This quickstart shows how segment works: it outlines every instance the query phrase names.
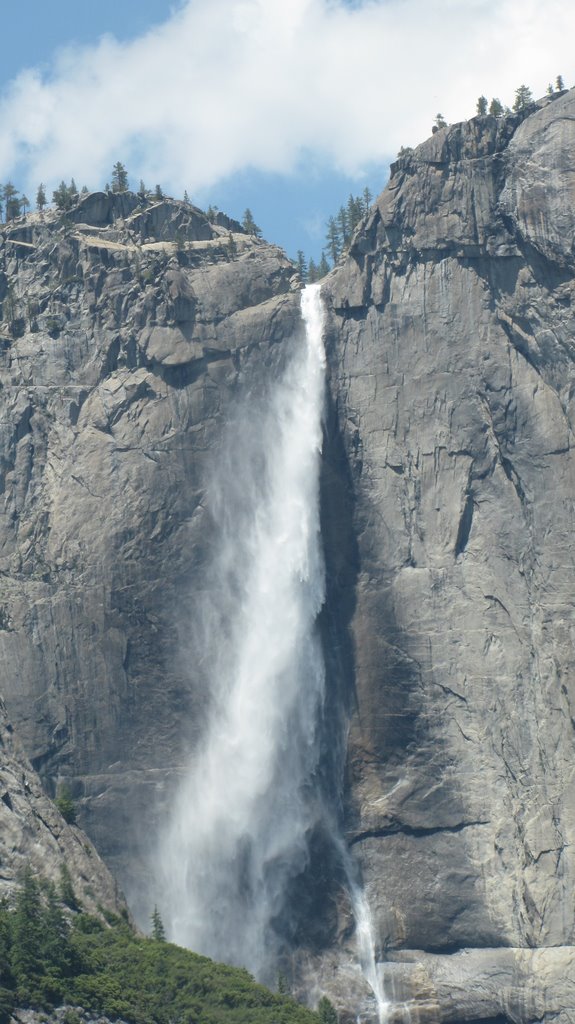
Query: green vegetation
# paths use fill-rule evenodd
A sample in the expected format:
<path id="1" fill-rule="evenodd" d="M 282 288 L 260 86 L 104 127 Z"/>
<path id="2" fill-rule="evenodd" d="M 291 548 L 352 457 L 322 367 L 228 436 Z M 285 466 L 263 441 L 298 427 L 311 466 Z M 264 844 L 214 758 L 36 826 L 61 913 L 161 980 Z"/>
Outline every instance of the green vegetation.
<path id="1" fill-rule="evenodd" d="M 435 116 L 433 128 L 432 130 L 436 131 L 443 128 L 447 127 L 447 122 L 441 113 L 439 113 Z"/>
<path id="2" fill-rule="evenodd" d="M 60 790 L 54 802 L 65 821 L 70 824 L 75 824 L 76 820 L 76 810 L 69 790 L 64 785 Z"/>
<path id="3" fill-rule="evenodd" d="M 0 190 L 0 199 L 4 204 L 5 216 L 7 221 L 11 220 L 19 216 L 21 211 L 21 201 L 18 195 L 18 191 L 10 180 Z"/>
<path id="4" fill-rule="evenodd" d="M 311 258 L 307 261 L 302 250 L 298 250 L 296 262 L 302 280 L 312 283 L 324 277 L 349 247 L 353 233 L 358 223 L 367 212 L 373 197 L 367 186 L 360 197 L 350 194 L 346 205 L 342 205 L 334 216 L 330 216 L 326 225 L 326 245 L 318 264 Z"/>
<path id="5" fill-rule="evenodd" d="M 77 203 L 79 195 L 74 179 L 72 178 L 68 186 L 63 179 L 57 189 L 53 191 L 52 198 L 53 202 L 57 209 L 64 212 L 69 210 Z"/>
<path id="6" fill-rule="evenodd" d="M 531 90 L 525 85 L 521 85 L 516 91 L 513 107 L 513 112 L 519 112 L 525 109 L 533 102 L 533 98 Z"/>
<path id="7" fill-rule="evenodd" d="M 338 1024 L 338 1015 L 333 1005 L 327 997 L 323 996 L 320 1000 L 318 1006 L 318 1013 L 321 1024 Z"/>
<path id="8" fill-rule="evenodd" d="M 165 941 L 163 924 L 156 908 L 152 919 L 154 938 L 145 938 L 135 933 L 125 918 L 105 913 L 102 919 L 77 911 L 63 896 L 69 885 L 62 883 L 59 892 L 51 883 L 36 879 L 28 869 L 12 904 L 0 903 L 0 1024 L 6 1024 L 14 1007 L 47 1010 L 65 1003 L 114 1018 L 120 1016 L 131 1024 L 195 1024 L 200 1021 L 204 1024 L 318 1024 L 318 1016 L 282 994 L 275 994 L 255 982 L 245 970 L 221 965 Z M 321 1018 L 324 1024 L 336 1024 L 337 1018 L 324 1013 Z"/>
<path id="9" fill-rule="evenodd" d="M 157 906 L 155 906 L 151 919 L 152 923 L 152 937 L 154 940 L 163 942 L 166 941 L 165 929 L 159 912 Z"/>
<path id="10" fill-rule="evenodd" d="M 114 166 L 112 172 L 112 191 L 116 193 L 124 192 L 128 190 L 128 174 L 124 165 L 118 161 Z"/>
<path id="11" fill-rule="evenodd" d="M 248 234 L 257 237 L 261 237 L 262 232 L 258 225 L 255 222 L 251 211 L 248 207 L 244 213 L 242 224 L 243 230 Z"/>

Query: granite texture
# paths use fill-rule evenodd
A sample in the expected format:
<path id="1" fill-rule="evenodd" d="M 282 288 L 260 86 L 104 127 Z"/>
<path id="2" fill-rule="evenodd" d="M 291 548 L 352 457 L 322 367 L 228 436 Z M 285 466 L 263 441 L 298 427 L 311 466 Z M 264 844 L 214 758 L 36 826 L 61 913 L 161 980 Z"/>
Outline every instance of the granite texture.
<path id="1" fill-rule="evenodd" d="M 346 779 L 345 829 L 362 869 L 389 987 L 420 1021 L 562 1021 L 575 1021 L 575 715 L 574 518 L 575 262 L 575 94 L 572 90 L 508 118 L 479 117 L 439 132 L 393 166 L 390 182 L 356 232 L 349 254 L 325 282 L 330 396 L 324 492 L 329 591 L 328 638 L 336 638 L 343 653 L 332 665 L 350 710 Z"/>

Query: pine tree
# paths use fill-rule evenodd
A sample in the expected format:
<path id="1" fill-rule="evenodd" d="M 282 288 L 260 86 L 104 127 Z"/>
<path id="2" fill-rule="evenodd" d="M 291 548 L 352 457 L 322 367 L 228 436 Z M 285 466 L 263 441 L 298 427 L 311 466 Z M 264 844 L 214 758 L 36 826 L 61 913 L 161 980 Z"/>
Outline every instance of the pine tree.
<path id="1" fill-rule="evenodd" d="M 154 191 L 154 196 L 155 200 L 161 200 L 164 198 L 164 194 L 162 189 L 160 185 L 156 184 Z"/>
<path id="2" fill-rule="evenodd" d="M 76 824 L 76 811 L 69 789 L 65 786 L 63 786 L 54 802 L 60 813 L 64 819 L 68 824 Z"/>
<path id="3" fill-rule="evenodd" d="M 128 174 L 124 165 L 119 161 L 114 164 L 112 172 L 112 191 L 115 193 L 120 193 L 128 190 Z"/>
<path id="4" fill-rule="evenodd" d="M 60 873 L 59 894 L 62 901 L 66 906 L 73 910 L 80 910 L 80 903 L 75 892 L 70 872 L 65 862 L 60 869 Z"/>
<path id="5" fill-rule="evenodd" d="M 438 113 L 435 118 L 434 123 L 434 127 L 438 130 L 447 127 L 447 123 L 445 119 L 441 113 Z"/>
<path id="6" fill-rule="evenodd" d="M 369 211 L 373 197 L 369 187 L 366 186 L 363 191 L 363 212 L 366 213 Z"/>
<path id="7" fill-rule="evenodd" d="M 141 202 L 144 202 L 148 197 L 148 191 L 143 180 L 141 178 L 140 181 L 139 186 L 137 194 Z"/>
<path id="8" fill-rule="evenodd" d="M 347 233 L 346 245 L 349 245 L 351 238 L 356 227 L 363 215 L 363 205 L 360 197 L 355 197 L 351 194 L 350 194 L 347 205 L 346 214 L 348 235 Z"/>
<path id="9" fill-rule="evenodd" d="M 310 257 L 308 265 L 308 269 L 307 280 L 309 284 L 313 283 L 318 280 L 318 273 L 316 264 L 312 257 Z"/>
<path id="10" fill-rule="evenodd" d="M 554 88 L 553 86 L 550 82 L 547 87 L 547 88 L 546 92 L 548 96 L 553 96 L 554 94 Z"/>
<path id="11" fill-rule="evenodd" d="M 513 111 L 519 112 L 527 108 L 533 100 L 532 93 L 530 89 L 525 85 L 521 85 L 516 91 L 513 107 Z"/>
<path id="12" fill-rule="evenodd" d="M 348 220 L 347 211 L 345 207 L 341 206 L 338 211 L 336 218 L 336 221 L 339 232 L 340 242 L 340 253 L 348 245 L 350 238 L 350 230 Z"/>
<path id="13" fill-rule="evenodd" d="M 482 94 L 477 100 L 476 109 L 476 114 L 482 116 L 487 114 L 487 109 L 488 103 L 487 98 Z"/>
<path id="14" fill-rule="evenodd" d="M 561 75 L 557 75 L 556 81 L 555 85 L 556 91 L 560 92 L 564 90 L 564 83 L 563 79 Z"/>
<path id="15" fill-rule="evenodd" d="M 54 884 L 48 881 L 45 885 L 46 897 L 46 906 L 44 912 L 45 925 L 42 946 L 42 959 L 49 964 L 51 969 L 50 973 L 56 978 L 64 978 L 69 971 L 72 960 L 72 954 L 70 946 L 70 927 L 63 912 Z"/>
<path id="16" fill-rule="evenodd" d="M 74 196 L 72 191 L 72 187 L 67 185 L 63 179 L 59 186 L 53 193 L 52 198 L 55 205 L 58 210 L 65 211 L 69 210 L 73 204 L 74 200 Z"/>
<path id="17" fill-rule="evenodd" d="M 327 251 L 334 265 L 337 263 L 342 249 L 342 241 L 340 229 L 335 218 L 331 216 L 328 221 L 326 239 L 327 247 Z"/>
<path id="18" fill-rule="evenodd" d="M 3 186 L 3 195 L 5 210 L 5 216 L 7 222 L 19 216 L 21 202 L 18 196 L 18 191 L 10 181 Z"/>
<path id="19" fill-rule="evenodd" d="M 320 1020 L 320 1024 L 338 1024 L 338 1015 L 331 1001 L 324 995 L 319 1002 L 317 1010 Z"/>
<path id="20" fill-rule="evenodd" d="M 45 189 L 42 182 L 38 187 L 36 198 L 36 206 L 39 211 L 42 212 L 47 204 Z"/>
<path id="21" fill-rule="evenodd" d="M 163 942 L 166 941 L 165 929 L 159 912 L 156 905 L 151 918 L 152 922 L 152 938 L 157 941 Z"/>
<path id="22" fill-rule="evenodd" d="M 318 279 L 322 278 L 328 274 L 330 269 L 329 264 L 326 257 L 325 252 L 323 252 L 317 270 Z"/>
<path id="23" fill-rule="evenodd" d="M 191 201 L 187 191 L 186 189 L 184 192 L 183 200 L 186 205 L 191 205 Z"/>
<path id="24" fill-rule="evenodd" d="M 496 117 L 500 117 L 504 114 L 503 106 L 501 102 L 498 98 L 492 98 L 489 108 L 489 114 Z"/>
<path id="25" fill-rule="evenodd" d="M 42 972 L 42 928 L 43 910 L 39 887 L 29 867 L 26 867 L 22 875 L 21 886 L 17 894 L 12 922 L 12 938 L 11 965 L 17 987 L 19 999 L 31 1002 L 38 993 L 38 980 Z"/>
<path id="26" fill-rule="evenodd" d="M 304 254 L 302 250 L 298 250 L 297 253 L 296 264 L 298 268 L 298 271 L 302 280 L 306 282 L 307 276 L 307 266 Z"/>
<path id="27" fill-rule="evenodd" d="M 0 903 L 0 987 L 12 987 L 13 980 L 10 968 L 10 956 L 12 941 L 11 916 L 9 912 L 7 901 L 4 898 Z M 2 1007 L 0 1003 L 0 1020 L 1 1018 Z"/>
<path id="28" fill-rule="evenodd" d="M 242 227 L 246 233 L 260 238 L 262 233 L 258 225 L 255 222 L 251 210 L 246 207 L 242 221 Z"/>
<path id="29" fill-rule="evenodd" d="M 30 202 L 28 198 L 25 194 L 23 194 L 20 201 L 22 211 L 25 215 L 30 206 Z"/>

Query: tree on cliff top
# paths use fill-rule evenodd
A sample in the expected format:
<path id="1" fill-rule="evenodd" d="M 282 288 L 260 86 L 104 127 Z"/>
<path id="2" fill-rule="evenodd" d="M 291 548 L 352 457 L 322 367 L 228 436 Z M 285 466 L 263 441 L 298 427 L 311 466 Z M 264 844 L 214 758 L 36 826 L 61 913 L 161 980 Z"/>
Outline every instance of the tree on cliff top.
<path id="1" fill-rule="evenodd" d="M 47 203 L 46 195 L 45 190 L 43 183 L 39 184 L 36 197 L 36 204 L 38 211 L 42 212 Z"/>
<path id="2" fill-rule="evenodd" d="M 78 192 L 73 178 L 68 186 L 63 179 L 57 189 L 53 191 L 52 199 L 57 209 L 63 211 L 71 209 L 78 199 Z"/>
<path id="3" fill-rule="evenodd" d="M 0 199 L 3 198 L 5 206 L 5 214 L 6 222 L 20 215 L 21 202 L 18 196 L 18 191 L 9 180 L 0 191 Z"/>
<path id="4" fill-rule="evenodd" d="M 112 175 L 112 191 L 116 193 L 120 193 L 128 190 L 128 174 L 124 165 L 119 161 L 114 164 Z"/>
<path id="5" fill-rule="evenodd" d="M 516 91 L 514 104 L 512 109 L 516 112 L 526 109 L 533 100 L 531 89 L 525 85 L 521 85 Z"/>
<path id="6" fill-rule="evenodd" d="M 262 232 L 258 225 L 255 222 L 251 210 L 246 207 L 242 222 L 242 227 L 247 234 L 256 236 L 257 237 L 261 237 Z"/>

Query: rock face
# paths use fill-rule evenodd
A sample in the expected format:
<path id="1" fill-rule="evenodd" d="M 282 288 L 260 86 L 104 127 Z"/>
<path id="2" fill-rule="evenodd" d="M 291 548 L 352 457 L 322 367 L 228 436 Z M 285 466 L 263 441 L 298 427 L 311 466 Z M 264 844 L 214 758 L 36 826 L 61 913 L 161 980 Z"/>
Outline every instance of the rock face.
<path id="1" fill-rule="evenodd" d="M 575 371 L 575 94 L 573 90 L 500 121 L 486 115 L 441 131 L 393 166 L 390 183 L 357 232 L 348 257 L 330 276 L 323 290 L 329 307 L 328 348 L 331 393 L 324 489 L 329 591 L 326 647 L 339 643 L 330 667 L 352 709 L 347 762 L 346 832 L 363 869 L 389 992 L 420 1021 L 575 1021 L 575 612 L 573 599 L 575 470 L 573 450 Z"/>
<path id="2" fill-rule="evenodd" d="M 0 524 L 0 661 L 3 692 L 12 718 L 50 794 L 64 781 L 74 797 L 81 822 L 139 907 L 142 896 L 146 917 L 149 910 L 138 864 L 140 836 L 148 847 L 180 763 L 187 722 L 198 736 L 205 701 L 187 644 L 189 615 L 201 569 L 215 540 L 201 498 L 220 440 L 221 425 L 238 397 L 265 386 L 299 317 L 299 280 L 281 250 L 209 222 L 198 209 L 170 201 L 139 207 L 135 195 L 89 195 L 63 220 L 51 212 L 5 228 L 0 279 L 3 324 L 0 334 L 0 476 L 3 499 Z"/>
<path id="3" fill-rule="evenodd" d="M 4 704 L 0 700 L 0 899 L 7 897 L 18 887 L 22 871 L 29 866 L 34 874 L 48 879 L 57 884 L 61 881 L 63 866 L 68 869 L 75 893 L 87 911 L 98 914 L 101 907 L 117 912 L 125 907 L 114 880 L 85 834 L 73 825 L 67 824 L 51 800 L 46 796 L 39 779 L 25 755 L 6 716 Z"/>
<path id="4" fill-rule="evenodd" d="M 481 117 L 439 132 L 392 168 L 391 182 L 356 233 L 349 255 L 325 282 L 329 391 L 322 487 L 328 594 L 322 620 L 328 683 L 324 776 L 336 779 L 343 736 L 347 738 L 343 826 L 363 873 L 393 1021 L 567 1024 L 575 1019 L 575 624 L 573 600 L 575 301 L 575 93 L 565 93 L 504 119 Z M 188 747 L 201 735 L 207 697 L 187 633 L 195 598 L 217 537 L 202 497 L 236 402 L 260 394 L 277 374 L 299 320 L 299 279 L 281 251 L 242 234 L 226 217 L 211 225 L 199 210 L 169 201 L 139 206 L 136 197 L 101 194 L 84 198 L 66 219 L 35 216 L 4 229 L 0 275 L 0 475 L 3 498 L 0 526 L 0 666 L 8 710 L 49 792 L 67 781 L 88 833 L 126 886 L 134 909 L 147 910 L 143 850 L 155 833 Z M 297 893 L 309 919 L 302 924 L 300 970 L 320 975 L 342 1005 L 355 1013 L 366 991 L 358 972 L 342 973 L 354 941 L 341 879 L 341 859 L 320 836 L 309 874 Z"/>

